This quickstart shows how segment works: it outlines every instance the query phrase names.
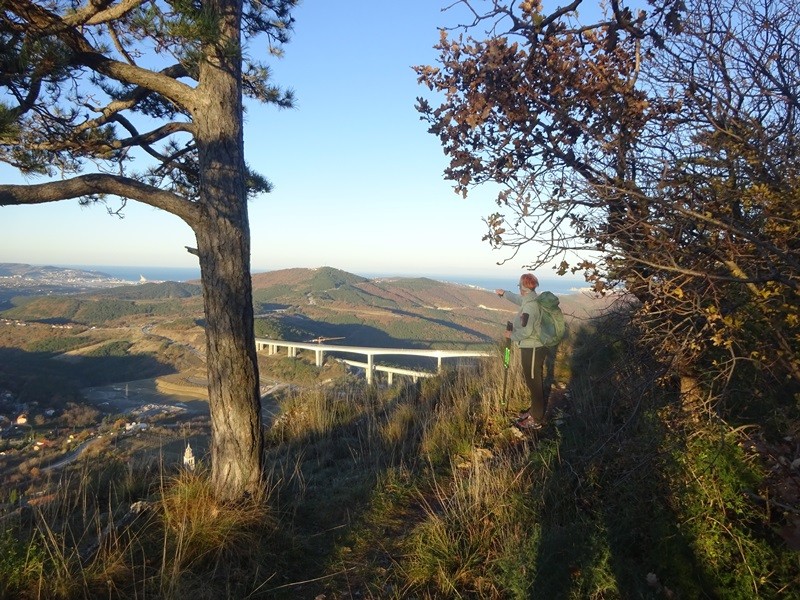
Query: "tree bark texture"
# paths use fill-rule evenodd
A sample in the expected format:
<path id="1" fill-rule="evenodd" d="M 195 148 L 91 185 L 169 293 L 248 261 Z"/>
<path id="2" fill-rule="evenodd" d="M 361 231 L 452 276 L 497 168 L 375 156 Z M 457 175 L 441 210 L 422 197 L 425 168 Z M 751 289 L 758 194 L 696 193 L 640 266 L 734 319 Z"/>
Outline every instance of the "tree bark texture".
<path id="1" fill-rule="evenodd" d="M 195 230 L 202 277 L 207 343 L 207 370 L 212 436 L 212 480 L 218 499 L 235 500 L 260 491 L 263 471 L 263 439 L 258 374 L 253 324 L 252 285 L 250 271 L 250 240 L 245 179 L 242 114 L 241 59 L 239 52 L 239 9 L 229 7 L 236 2 L 220 0 L 217 6 L 223 40 L 205 46 L 206 60 L 201 61 L 199 96 L 203 105 L 194 113 L 196 142 L 198 146 L 201 182 L 200 215 Z"/>

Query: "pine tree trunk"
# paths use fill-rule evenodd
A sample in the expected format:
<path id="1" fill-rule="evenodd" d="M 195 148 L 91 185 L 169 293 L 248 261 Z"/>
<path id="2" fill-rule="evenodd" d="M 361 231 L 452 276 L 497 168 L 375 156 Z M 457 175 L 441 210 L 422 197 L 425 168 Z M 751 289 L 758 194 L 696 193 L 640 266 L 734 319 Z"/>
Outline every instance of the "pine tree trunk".
<path id="1" fill-rule="evenodd" d="M 249 235 L 244 207 L 238 219 L 232 221 L 229 214 L 208 221 L 197 235 L 201 265 L 206 323 L 207 351 L 207 370 L 212 438 L 211 445 L 212 479 L 217 498 L 228 501 L 234 501 L 260 491 L 263 469 L 263 440 L 260 398 L 253 326 L 252 292 L 249 265 Z"/>
<path id="2" fill-rule="evenodd" d="M 242 3 L 232 0 L 210 0 L 208 9 L 219 16 L 220 37 L 204 48 L 205 60 L 200 60 L 199 90 L 203 102 L 193 114 L 201 177 L 200 218 L 195 228 L 202 279 L 206 322 L 208 383 L 212 436 L 211 448 L 212 480 L 217 498 L 224 501 L 235 501 L 260 491 L 263 477 L 263 438 L 258 375 L 253 324 L 252 288 L 250 272 L 250 235 L 247 209 L 246 174 L 244 157 L 241 76 L 241 58 L 235 50 L 239 47 L 239 22 Z"/>

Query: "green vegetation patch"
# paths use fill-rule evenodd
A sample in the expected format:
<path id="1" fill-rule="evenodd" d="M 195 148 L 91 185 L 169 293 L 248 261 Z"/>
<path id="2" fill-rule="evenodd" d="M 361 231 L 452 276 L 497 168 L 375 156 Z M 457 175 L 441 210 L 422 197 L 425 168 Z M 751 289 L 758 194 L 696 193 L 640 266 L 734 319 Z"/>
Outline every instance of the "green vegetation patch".
<path id="1" fill-rule="evenodd" d="M 313 332 L 308 331 L 300 327 L 294 323 L 284 318 L 277 316 L 269 316 L 255 319 L 254 329 L 256 337 L 271 339 L 286 340 L 299 340 L 310 339 L 314 336 Z"/>
<path id="2" fill-rule="evenodd" d="M 303 297 L 294 291 L 294 287 L 286 284 L 277 284 L 264 288 L 260 288 L 253 291 L 253 299 L 256 312 L 262 312 L 269 309 L 269 305 L 278 300 L 285 300 L 292 297 Z"/>
<path id="3" fill-rule="evenodd" d="M 36 340 L 25 348 L 30 352 L 61 353 L 95 343 L 93 339 L 85 336 L 64 336 L 62 337 L 53 337 Z"/>
<path id="4" fill-rule="evenodd" d="M 113 299 L 88 299 L 77 297 L 48 297 L 24 300 L 17 306 L 2 313 L 5 318 L 29 321 L 40 321 L 57 320 L 62 322 L 69 321 L 91 325 L 102 325 L 125 317 L 136 315 L 165 316 L 185 312 L 185 308 L 181 300 L 168 300 L 157 302 L 140 302 L 132 300 Z"/>
<path id="5" fill-rule="evenodd" d="M 339 288 L 343 286 L 351 286 L 368 281 L 368 279 L 330 267 L 323 267 L 315 271 L 309 283 L 309 290 L 317 292 Z"/>
<path id="6" fill-rule="evenodd" d="M 28 320 L 47 319 L 60 319 L 68 321 L 72 319 L 82 304 L 77 298 L 66 296 L 48 297 L 20 298 L 14 298 L 15 307 L 2 312 L 3 317 L 10 319 Z"/>
<path id="7" fill-rule="evenodd" d="M 766 475 L 744 453 L 739 435 L 717 424 L 706 428 L 698 435 L 691 438 L 685 447 L 676 453 L 674 479 L 683 485 L 676 487 L 672 502 L 682 522 L 681 532 L 690 543 L 692 551 L 708 588 L 716 595 L 728 598 L 779 597 L 785 582 L 796 575 L 797 559 L 786 552 L 787 548 L 770 525 L 768 511 L 752 500 Z M 687 478 L 684 473 L 691 473 L 693 477 Z"/>
<path id="8" fill-rule="evenodd" d="M 290 357 L 283 355 L 275 355 L 271 356 L 260 356 L 259 361 L 261 376 L 265 378 L 269 378 L 288 382 L 309 384 L 317 380 L 320 369 L 310 362 L 299 357 Z"/>
<path id="9" fill-rule="evenodd" d="M 151 282 L 128 286 L 123 286 L 95 292 L 91 294 L 96 296 L 130 300 L 182 299 L 197 297 L 202 296 L 202 290 L 201 285 L 168 281 L 167 282 L 155 283 Z"/>
<path id="10" fill-rule="evenodd" d="M 84 301 L 72 319 L 78 322 L 97 324 L 104 324 L 127 316 L 138 315 L 170 314 L 177 311 L 177 306 L 171 307 L 164 304 L 140 303 L 128 300 L 103 300 Z"/>
<path id="11" fill-rule="evenodd" d="M 23 541 L 16 532 L 9 528 L 0 529 L 0 597 L 7 598 L 22 597 L 31 579 L 40 572 L 45 559 L 44 554 L 36 543 Z"/>
<path id="12" fill-rule="evenodd" d="M 85 353 L 84 356 L 89 357 L 123 357 L 128 355 L 128 351 L 132 345 L 130 342 L 122 340 L 118 340 L 104 344 Z"/>
<path id="13" fill-rule="evenodd" d="M 398 303 L 392 300 L 371 294 L 357 287 L 350 285 L 344 285 L 336 289 L 326 291 L 324 295 L 328 300 L 349 304 L 356 306 L 372 307 L 376 307 L 388 309 L 394 309 L 398 308 Z"/>

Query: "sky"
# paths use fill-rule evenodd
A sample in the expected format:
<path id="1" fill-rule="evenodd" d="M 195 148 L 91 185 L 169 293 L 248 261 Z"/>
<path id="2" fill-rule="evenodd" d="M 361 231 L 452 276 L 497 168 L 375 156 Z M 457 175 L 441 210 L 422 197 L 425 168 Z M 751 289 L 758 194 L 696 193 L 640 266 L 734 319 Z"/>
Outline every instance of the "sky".
<path id="1" fill-rule="evenodd" d="M 283 58 L 269 61 L 275 84 L 295 90 L 296 106 L 288 110 L 249 104 L 245 118 L 245 152 L 247 163 L 274 183 L 274 191 L 250 201 L 251 268 L 254 273 L 293 267 L 329 266 L 364 275 L 454 276 L 508 277 L 515 282 L 525 263 L 525 253 L 499 267 L 511 252 L 493 249 L 481 239 L 486 229 L 483 218 L 497 209 L 490 190 L 479 190 L 463 200 L 441 174 L 447 163 L 437 138 L 430 133 L 414 107 L 416 96 L 429 94 L 416 80 L 412 65 L 435 64 L 439 27 L 456 25 L 460 18 L 453 11 L 441 12 L 452 0 L 407 0 L 400 2 L 365 0 L 303 0 L 295 14 L 294 33 Z M 175 216 L 134 202 L 127 203 L 124 220 L 108 215 L 104 206 L 80 207 L 76 200 L 34 206 L 0 207 L 0 262 L 63 265 L 132 265 L 194 267 L 198 262 L 184 248 L 196 245 L 192 230 Z M 14 170 L 0 164 L 0 182 L 26 183 Z M 251 53 L 261 52 L 264 46 L 253 45 Z"/>

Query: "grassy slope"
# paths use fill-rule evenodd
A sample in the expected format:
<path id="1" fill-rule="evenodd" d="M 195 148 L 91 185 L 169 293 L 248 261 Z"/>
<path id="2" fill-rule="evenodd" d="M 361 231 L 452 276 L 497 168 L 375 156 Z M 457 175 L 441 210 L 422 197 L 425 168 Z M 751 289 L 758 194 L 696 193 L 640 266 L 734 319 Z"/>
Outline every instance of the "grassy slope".
<path id="1" fill-rule="evenodd" d="M 257 330 L 265 335 L 272 333 L 287 339 L 301 341 L 321 336 L 346 338 L 342 342 L 350 345 L 439 347 L 444 348 L 489 347 L 500 337 L 505 323 L 518 309 L 512 302 L 497 297 L 493 292 L 424 278 L 398 278 L 370 280 L 330 268 L 315 269 L 293 269 L 253 275 L 254 298 L 257 314 L 283 309 L 263 318 Z M 577 295 L 562 298 L 564 310 L 571 320 L 579 322 L 605 303 Z"/>
<path id="2" fill-rule="evenodd" d="M 205 598 L 406 598 L 783 598 L 796 586 L 800 572 L 795 555 L 774 531 L 786 523 L 787 515 L 770 514 L 743 492 L 774 497 L 762 487 L 766 471 L 745 442 L 745 433 L 714 422 L 688 429 L 672 409 L 675 390 L 653 386 L 658 369 L 610 323 L 596 332 L 580 332 L 559 356 L 557 379 L 568 384 L 568 394 L 555 390 L 550 424 L 538 437 L 522 436 L 508 426 L 508 417 L 525 404 L 517 366 L 512 366 L 507 406 L 501 405 L 503 373 L 499 360 L 487 362 L 479 372 L 450 373 L 439 379 L 383 390 L 366 388 L 360 380 L 340 378 L 336 383 L 279 398 L 280 414 L 267 433 L 268 484 L 266 497 L 248 505 L 220 508 L 209 494 L 204 475 L 142 472 L 119 464 L 113 455 L 72 471 L 79 503 L 66 494 L 38 507 L 42 518 L 6 520 L 14 535 L 0 540 L 5 561 L 0 588 L 23 598 L 41 594 L 62 598 L 112 597 Z M 140 499 L 149 502 L 147 512 L 88 556 L 110 505 L 121 523 L 129 506 Z M 61 526 L 68 513 L 81 537 L 73 541 Z"/>

